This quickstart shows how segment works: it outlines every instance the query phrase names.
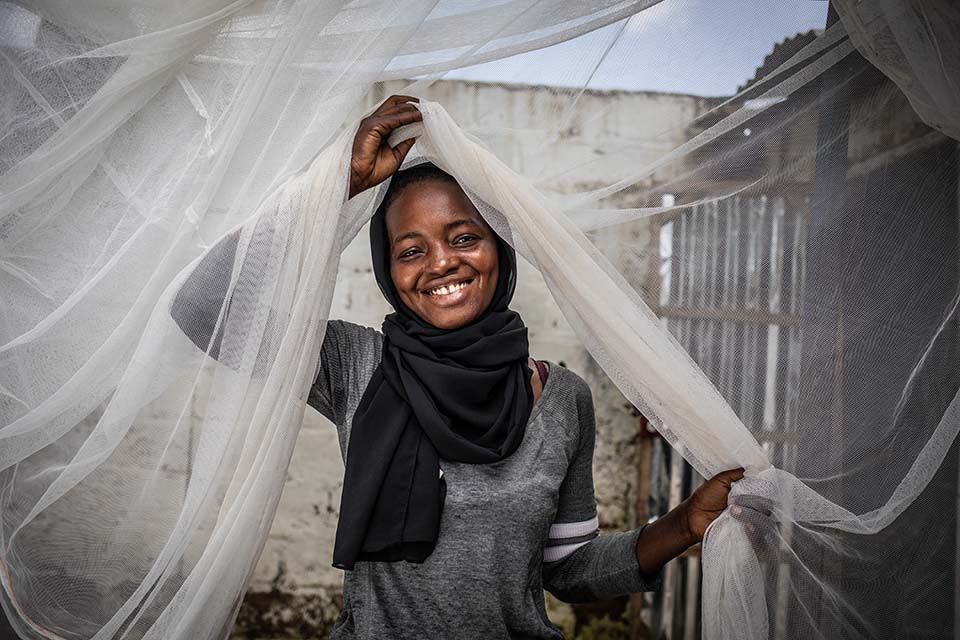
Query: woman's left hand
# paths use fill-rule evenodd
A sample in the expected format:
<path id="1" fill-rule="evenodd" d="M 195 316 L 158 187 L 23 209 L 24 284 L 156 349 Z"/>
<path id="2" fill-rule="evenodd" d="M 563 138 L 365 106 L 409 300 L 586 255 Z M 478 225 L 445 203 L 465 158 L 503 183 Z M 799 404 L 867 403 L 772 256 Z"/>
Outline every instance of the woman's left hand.
<path id="1" fill-rule="evenodd" d="M 728 496 L 733 482 L 742 479 L 745 469 L 739 468 L 722 472 L 714 476 L 696 490 L 682 505 L 685 526 L 691 538 L 696 542 L 701 541 L 709 524 L 718 517 L 727 506 Z"/>

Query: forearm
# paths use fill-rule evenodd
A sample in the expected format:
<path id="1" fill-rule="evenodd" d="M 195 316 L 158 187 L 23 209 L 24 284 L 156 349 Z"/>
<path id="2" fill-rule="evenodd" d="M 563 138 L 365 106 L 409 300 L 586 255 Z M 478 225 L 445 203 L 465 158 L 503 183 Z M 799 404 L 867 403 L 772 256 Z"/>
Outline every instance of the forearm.
<path id="1" fill-rule="evenodd" d="M 544 588 L 562 601 L 574 603 L 607 600 L 632 593 L 660 590 L 660 575 L 646 576 L 642 575 L 635 556 L 639 529 L 633 531 L 605 533 L 580 548 L 563 560 L 543 565 Z"/>
<path id="2" fill-rule="evenodd" d="M 691 532 L 686 520 L 686 504 L 682 504 L 645 527 L 637 541 L 636 550 L 637 561 L 644 576 L 655 576 L 667 562 L 680 555 L 688 548 L 699 541 Z"/>

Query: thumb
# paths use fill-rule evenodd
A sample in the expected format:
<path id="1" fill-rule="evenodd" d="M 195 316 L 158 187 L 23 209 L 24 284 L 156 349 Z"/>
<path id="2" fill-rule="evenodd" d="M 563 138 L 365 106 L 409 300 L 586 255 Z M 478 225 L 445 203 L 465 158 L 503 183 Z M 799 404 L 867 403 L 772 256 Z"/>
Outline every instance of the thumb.
<path id="1" fill-rule="evenodd" d="M 718 474 L 714 477 L 722 484 L 728 487 L 734 482 L 741 480 L 744 476 L 744 468 L 737 468 L 725 471 Z"/>
<path id="2" fill-rule="evenodd" d="M 391 149 L 397 162 L 398 166 L 402 163 L 407 154 L 416 142 L 416 138 L 410 138 L 399 143 Z"/>

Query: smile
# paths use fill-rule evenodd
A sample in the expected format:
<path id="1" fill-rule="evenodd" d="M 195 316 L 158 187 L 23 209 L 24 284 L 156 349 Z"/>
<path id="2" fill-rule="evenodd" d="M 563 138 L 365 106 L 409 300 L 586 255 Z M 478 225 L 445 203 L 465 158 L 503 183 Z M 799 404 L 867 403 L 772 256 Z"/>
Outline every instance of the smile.
<path id="1" fill-rule="evenodd" d="M 424 294 L 433 297 L 439 297 L 451 295 L 460 291 L 471 284 L 474 280 L 468 279 L 463 281 L 434 288 L 421 291 Z"/>

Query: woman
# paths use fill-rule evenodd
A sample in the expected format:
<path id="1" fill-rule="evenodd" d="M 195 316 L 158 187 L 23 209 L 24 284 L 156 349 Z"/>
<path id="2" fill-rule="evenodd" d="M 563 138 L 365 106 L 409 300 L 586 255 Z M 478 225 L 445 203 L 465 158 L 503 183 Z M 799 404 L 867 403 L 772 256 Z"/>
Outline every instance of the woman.
<path id="1" fill-rule="evenodd" d="M 730 484 L 743 476 L 739 469 L 714 476 L 681 505 L 653 523 L 629 532 L 599 535 L 592 476 L 595 429 L 591 392 L 583 380 L 567 369 L 529 357 L 526 330 L 519 315 L 509 309 L 516 278 L 515 252 L 490 228 L 454 179 L 429 163 L 397 172 L 414 139 L 389 147 L 387 139 L 396 128 L 422 119 L 410 96 L 392 96 L 361 124 L 354 140 L 350 186 L 351 197 L 393 176 L 385 198 L 371 221 L 370 235 L 374 274 L 394 312 L 384 319 L 383 332 L 340 321 L 329 321 L 321 353 L 321 366 L 308 402 L 336 424 L 346 467 L 333 565 L 345 569 L 343 609 L 331 638 L 563 638 L 546 617 L 543 589 L 568 602 L 599 600 L 656 588 L 661 567 L 703 537 L 706 528 L 726 506 Z M 173 315 L 198 346 L 206 351 L 220 302 L 204 311 L 175 304 Z M 180 291 L 188 295 L 203 273 L 222 275 L 233 260 L 235 235 L 212 250 Z"/>

